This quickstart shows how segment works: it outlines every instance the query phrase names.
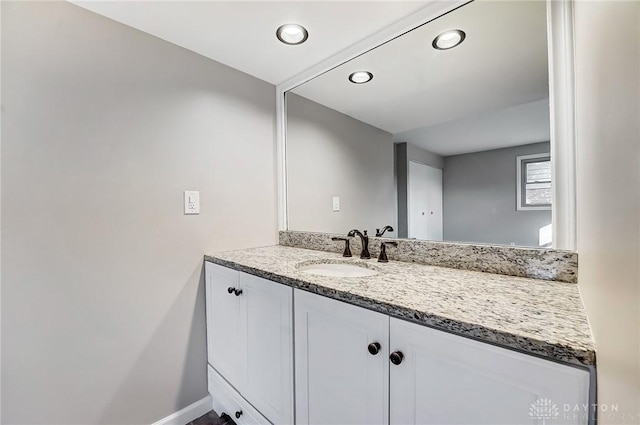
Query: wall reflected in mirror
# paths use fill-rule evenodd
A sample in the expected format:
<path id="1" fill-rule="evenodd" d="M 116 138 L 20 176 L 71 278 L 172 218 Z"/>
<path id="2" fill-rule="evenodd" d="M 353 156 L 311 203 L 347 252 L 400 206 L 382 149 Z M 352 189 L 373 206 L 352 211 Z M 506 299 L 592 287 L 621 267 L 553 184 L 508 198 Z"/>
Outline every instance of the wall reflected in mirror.
<path id="1" fill-rule="evenodd" d="M 551 175 L 546 2 L 534 1 L 503 2 L 475 0 L 286 92 L 287 117 L 286 146 L 288 230 L 346 234 L 351 228 L 367 229 L 372 236 L 376 229 L 390 224 L 395 230 L 384 236 L 421 239 L 541 247 L 551 246 Z M 437 47 L 436 37 L 455 29 L 464 32 L 460 45 L 442 50 Z M 348 77 L 356 71 L 368 71 L 374 76 L 369 82 L 356 84 Z"/>

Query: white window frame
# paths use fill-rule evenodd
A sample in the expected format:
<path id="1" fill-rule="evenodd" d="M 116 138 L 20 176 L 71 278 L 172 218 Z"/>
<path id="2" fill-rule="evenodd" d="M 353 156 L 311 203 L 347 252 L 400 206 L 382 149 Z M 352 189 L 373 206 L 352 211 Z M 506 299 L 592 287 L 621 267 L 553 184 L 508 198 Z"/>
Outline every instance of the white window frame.
<path id="1" fill-rule="evenodd" d="M 524 184 L 523 180 L 524 178 L 522 165 L 523 161 L 534 162 L 529 160 L 544 159 L 552 160 L 550 153 L 542 153 L 538 154 L 534 154 L 518 156 L 516 158 L 516 193 L 517 195 L 516 210 L 521 211 L 552 210 L 552 204 L 536 206 L 527 205 L 523 204 L 523 188 Z"/>

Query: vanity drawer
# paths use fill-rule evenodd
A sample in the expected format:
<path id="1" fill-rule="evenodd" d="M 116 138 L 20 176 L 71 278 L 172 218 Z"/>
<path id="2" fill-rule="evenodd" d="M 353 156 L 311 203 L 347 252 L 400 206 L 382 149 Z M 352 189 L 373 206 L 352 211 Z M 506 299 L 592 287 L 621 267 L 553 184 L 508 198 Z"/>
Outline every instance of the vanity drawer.
<path id="1" fill-rule="evenodd" d="M 225 413 L 229 415 L 237 425 L 246 425 L 261 424 L 268 425 L 271 423 L 265 418 L 254 408 L 208 364 L 208 390 L 213 399 L 213 409 L 219 415 Z M 236 417 L 236 412 L 241 412 L 240 418 Z"/>

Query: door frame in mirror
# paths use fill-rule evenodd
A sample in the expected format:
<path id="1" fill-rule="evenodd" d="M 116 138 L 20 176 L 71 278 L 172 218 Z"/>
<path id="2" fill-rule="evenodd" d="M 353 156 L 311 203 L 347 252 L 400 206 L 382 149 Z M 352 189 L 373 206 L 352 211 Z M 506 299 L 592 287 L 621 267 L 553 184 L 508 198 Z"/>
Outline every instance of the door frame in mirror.
<path id="1" fill-rule="evenodd" d="M 553 195 L 552 210 L 553 236 L 553 249 L 576 250 L 576 143 L 575 120 L 575 85 L 573 17 L 573 0 L 546 0 L 547 8 L 547 32 L 549 63 L 549 90 Z M 404 34 L 442 15 L 470 2 L 471 0 L 438 1 L 434 0 L 418 11 L 301 73 L 281 83 L 276 86 L 276 152 L 278 207 L 278 231 L 288 230 L 287 176 L 286 163 L 286 129 L 287 121 L 285 93 L 290 90 L 340 65 Z"/>

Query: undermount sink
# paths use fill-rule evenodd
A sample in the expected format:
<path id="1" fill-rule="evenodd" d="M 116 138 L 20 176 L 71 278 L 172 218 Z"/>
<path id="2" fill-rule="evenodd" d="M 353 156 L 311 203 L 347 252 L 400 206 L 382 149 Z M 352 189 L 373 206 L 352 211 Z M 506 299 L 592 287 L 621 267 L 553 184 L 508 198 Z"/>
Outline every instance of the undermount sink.
<path id="1" fill-rule="evenodd" d="M 340 277 L 345 278 L 366 277 L 373 276 L 378 274 L 378 271 L 354 264 L 336 263 L 321 263 L 319 264 L 311 264 L 298 267 L 298 271 L 305 274 L 315 275 L 329 277 Z"/>

